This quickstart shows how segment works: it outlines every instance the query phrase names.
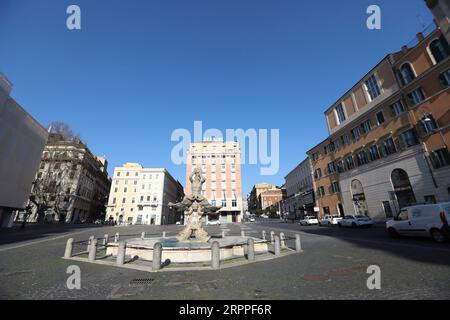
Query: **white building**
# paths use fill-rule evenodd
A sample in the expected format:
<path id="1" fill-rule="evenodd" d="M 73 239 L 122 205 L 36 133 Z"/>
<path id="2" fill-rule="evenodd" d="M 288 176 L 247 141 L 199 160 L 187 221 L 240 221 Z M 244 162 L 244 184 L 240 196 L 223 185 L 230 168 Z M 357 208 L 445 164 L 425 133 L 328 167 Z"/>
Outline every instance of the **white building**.
<path id="1" fill-rule="evenodd" d="M 10 97 L 12 86 L 8 80 L 0 73 L 0 225 L 3 227 L 11 227 L 13 222 L 14 214 L 15 210 L 24 208 L 29 197 L 34 177 L 39 166 L 41 155 L 48 137 L 47 130 L 27 113 L 14 99 Z"/>
<path id="2" fill-rule="evenodd" d="M 178 221 L 176 217 L 176 213 L 167 206 L 169 202 L 177 202 L 183 199 L 183 189 L 180 183 L 172 177 L 166 169 L 162 168 L 143 168 L 139 163 L 127 163 L 122 166 L 115 168 L 112 183 L 106 217 L 107 220 L 113 220 L 120 224 L 124 223 L 129 224 L 142 224 L 155 225 L 172 224 Z"/>

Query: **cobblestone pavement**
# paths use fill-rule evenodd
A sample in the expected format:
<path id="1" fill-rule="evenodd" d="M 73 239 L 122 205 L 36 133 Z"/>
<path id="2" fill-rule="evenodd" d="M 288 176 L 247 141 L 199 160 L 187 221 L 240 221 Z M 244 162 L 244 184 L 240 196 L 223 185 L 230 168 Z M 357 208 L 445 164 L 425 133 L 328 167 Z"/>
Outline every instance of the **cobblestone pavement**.
<path id="1" fill-rule="evenodd" d="M 143 231 L 149 234 L 160 235 L 164 231 L 173 236 L 180 230 L 181 226 L 133 226 L 121 227 L 99 226 L 29 226 L 24 230 L 14 230 L 0 231 L 0 298 L 5 299 L 450 299 L 450 243 L 438 244 L 426 239 L 390 239 L 383 228 L 361 229 L 342 229 L 326 227 L 302 227 L 297 224 L 282 223 L 278 221 L 266 220 L 254 223 L 211 226 L 207 229 L 213 234 L 221 234 L 223 228 L 229 234 L 239 235 L 242 229 L 252 236 L 259 236 L 262 230 L 284 232 L 286 236 L 301 235 L 304 252 L 273 260 L 216 271 L 202 271 L 149 273 L 133 270 L 66 260 L 62 259 L 66 240 L 70 237 L 85 241 L 91 234 L 101 238 L 104 234 L 138 235 Z M 67 266 L 77 264 L 81 269 L 81 290 L 70 290 L 66 288 Z M 381 269 L 381 290 L 369 290 L 366 285 L 369 276 L 366 272 L 369 265 L 378 265 Z M 292 240 L 286 243 L 290 246 L 294 245 Z"/>

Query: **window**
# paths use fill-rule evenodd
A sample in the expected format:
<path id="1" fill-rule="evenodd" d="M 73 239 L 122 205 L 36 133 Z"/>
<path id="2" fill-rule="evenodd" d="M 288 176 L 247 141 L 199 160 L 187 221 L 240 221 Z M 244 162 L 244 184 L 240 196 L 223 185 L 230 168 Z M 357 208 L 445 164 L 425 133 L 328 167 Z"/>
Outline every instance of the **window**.
<path id="1" fill-rule="evenodd" d="M 402 84 L 405 85 L 409 83 L 413 80 L 415 79 L 415 75 L 410 64 L 408 63 L 404 63 L 400 69 L 400 76 Z"/>
<path id="2" fill-rule="evenodd" d="M 346 117 L 343 106 L 342 104 L 339 104 L 335 109 L 337 117 L 338 117 L 339 124 L 345 121 L 346 119 Z"/>
<path id="3" fill-rule="evenodd" d="M 371 102 L 373 100 L 381 94 L 381 92 L 376 79 L 375 75 L 373 73 L 365 82 L 365 87 L 368 94 Z"/>
<path id="4" fill-rule="evenodd" d="M 421 103 L 421 102 L 425 100 L 425 97 L 421 88 L 418 88 L 407 95 L 412 105 L 415 106 Z"/>
<path id="5" fill-rule="evenodd" d="M 128 177 L 129 176 L 129 172 L 126 172 L 126 176 Z"/>
<path id="6" fill-rule="evenodd" d="M 113 202 L 111 203 L 116 204 L 116 198 L 113 198 Z"/>
<path id="7" fill-rule="evenodd" d="M 381 112 L 381 111 L 377 113 L 376 116 L 377 121 L 378 125 L 380 125 L 384 123 L 385 121 L 384 115 L 383 112 Z"/>
<path id="8" fill-rule="evenodd" d="M 319 154 L 320 153 L 316 152 L 312 154 L 312 157 L 313 161 L 317 161 L 319 158 Z"/>
<path id="9" fill-rule="evenodd" d="M 437 130 L 437 124 L 435 120 L 432 115 L 428 115 L 421 119 L 420 125 L 421 123 L 421 128 L 424 134 L 429 134 L 433 133 L 436 128 Z"/>
<path id="10" fill-rule="evenodd" d="M 431 204 L 435 204 L 437 203 L 436 199 L 434 195 L 427 195 L 423 197 L 425 198 L 424 199 L 426 203 Z"/>
<path id="11" fill-rule="evenodd" d="M 357 153 L 357 162 L 359 166 L 366 164 L 368 161 L 366 152 L 363 150 Z"/>
<path id="12" fill-rule="evenodd" d="M 355 165 L 354 164 L 353 158 L 352 156 L 348 156 L 346 159 L 346 165 L 348 170 L 354 169 Z"/>
<path id="13" fill-rule="evenodd" d="M 359 127 L 357 127 L 351 130 L 351 135 L 353 140 L 357 140 L 360 136 L 360 131 Z"/>
<path id="14" fill-rule="evenodd" d="M 318 193 L 319 197 L 323 197 L 325 194 L 325 190 L 323 186 L 322 186 L 318 188 Z"/>
<path id="15" fill-rule="evenodd" d="M 117 176 L 120 176 L 121 174 L 121 172 L 117 172 Z"/>
<path id="16" fill-rule="evenodd" d="M 441 81 L 444 86 L 445 87 L 449 87 L 450 85 L 450 69 L 446 70 L 444 73 L 443 72 L 440 76 Z"/>
<path id="17" fill-rule="evenodd" d="M 385 156 L 387 156 L 391 154 L 396 153 L 396 148 L 394 142 L 392 138 L 389 138 L 383 142 L 383 146 L 382 150 L 383 150 Z"/>
<path id="18" fill-rule="evenodd" d="M 399 100 L 390 106 L 391 112 L 394 117 L 396 117 L 405 112 L 406 111 L 401 101 Z"/>
<path id="19" fill-rule="evenodd" d="M 126 198 L 123 198 L 122 201 L 122 203 L 125 203 L 126 202 Z"/>
<path id="20" fill-rule="evenodd" d="M 118 188 L 116 187 L 114 190 L 115 194 L 116 193 L 118 192 Z"/>
<path id="21" fill-rule="evenodd" d="M 317 169 L 316 169 L 315 173 L 315 177 L 316 179 L 320 179 L 321 177 L 321 169 L 319 168 Z"/>
<path id="22" fill-rule="evenodd" d="M 368 150 L 368 156 L 370 161 L 374 161 L 380 158 L 379 154 L 378 149 L 376 145 L 372 145 Z"/>
<path id="23" fill-rule="evenodd" d="M 419 142 L 418 140 L 415 132 L 414 129 L 409 129 L 411 130 L 408 130 L 399 135 L 399 141 L 400 147 L 401 149 L 405 149 L 418 144 Z"/>
<path id="24" fill-rule="evenodd" d="M 439 39 L 436 39 L 430 43 L 429 49 L 436 63 L 436 64 L 442 61 L 449 56 L 449 49 L 445 39 L 442 35 Z"/>
<path id="25" fill-rule="evenodd" d="M 331 173 L 332 173 L 336 172 L 336 167 L 334 162 L 330 162 L 328 165 L 328 172 Z"/>
<path id="26" fill-rule="evenodd" d="M 361 126 L 363 133 L 368 134 L 366 133 L 370 132 L 371 128 L 371 124 L 370 120 L 367 120 L 361 124 Z"/>
<path id="27" fill-rule="evenodd" d="M 344 172 L 344 165 L 342 160 L 335 162 L 336 166 L 336 168 L 337 172 L 341 173 Z"/>
<path id="28" fill-rule="evenodd" d="M 339 183 L 337 182 L 332 182 L 332 189 L 333 193 L 338 193 L 340 192 Z"/>
<path id="29" fill-rule="evenodd" d="M 349 144 L 349 138 L 347 134 L 342 135 L 340 138 L 342 146 L 343 145 L 345 145 Z"/>
<path id="30" fill-rule="evenodd" d="M 443 149 L 436 150 L 432 152 L 431 152 L 430 156 L 431 162 L 434 168 L 438 169 L 445 166 L 449 166 L 450 164 L 450 156 L 449 152 L 447 148 L 441 148 Z"/>
<path id="31" fill-rule="evenodd" d="M 125 187 L 124 189 L 124 193 L 126 193 L 127 192 L 127 188 Z"/>

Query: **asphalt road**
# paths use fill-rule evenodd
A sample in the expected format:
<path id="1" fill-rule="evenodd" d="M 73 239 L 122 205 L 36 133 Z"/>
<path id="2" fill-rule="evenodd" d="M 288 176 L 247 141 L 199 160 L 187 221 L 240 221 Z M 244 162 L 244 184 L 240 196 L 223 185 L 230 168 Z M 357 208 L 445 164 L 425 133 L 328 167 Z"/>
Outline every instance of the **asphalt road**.
<path id="1" fill-rule="evenodd" d="M 148 234 L 160 235 L 164 231 L 173 236 L 183 227 L 177 226 L 130 226 L 126 227 L 49 225 L 43 226 L 30 226 L 23 230 L 0 230 L 0 298 L 5 299 L 450 299 L 450 243 L 438 244 L 428 239 L 390 239 L 383 228 L 377 227 L 370 229 L 341 229 L 330 227 L 305 227 L 276 220 L 262 220 L 254 223 L 234 224 L 207 227 L 212 234 L 220 234 L 223 228 L 229 234 L 240 234 L 242 229 L 252 236 L 259 236 L 262 230 L 284 232 L 286 236 L 301 235 L 304 252 L 273 260 L 215 271 L 200 271 L 151 273 L 61 259 L 68 238 L 72 236 L 76 240 L 86 240 L 91 234 L 101 238 L 104 234 L 139 235 L 143 230 Z M 69 290 L 65 284 L 69 276 L 66 272 L 68 265 L 77 264 L 81 270 L 81 290 Z M 372 265 L 380 266 L 381 273 L 381 290 L 369 290 L 366 283 L 369 276 L 366 269 Z M 135 279 L 145 279 L 145 283 L 135 284 Z M 293 246 L 293 242 L 288 240 L 288 245 Z"/>

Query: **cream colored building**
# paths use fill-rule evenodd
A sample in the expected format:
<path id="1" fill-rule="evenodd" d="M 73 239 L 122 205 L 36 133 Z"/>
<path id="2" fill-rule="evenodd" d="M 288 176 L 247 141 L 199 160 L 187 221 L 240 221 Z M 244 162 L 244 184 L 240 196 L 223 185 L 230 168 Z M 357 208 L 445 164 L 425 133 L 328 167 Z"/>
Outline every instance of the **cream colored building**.
<path id="1" fill-rule="evenodd" d="M 195 167 L 201 169 L 202 174 L 207 180 L 203 185 L 203 194 L 211 204 L 221 207 L 219 218 L 222 223 L 231 222 L 241 222 L 243 213 L 242 189 L 241 172 L 241 159 L 240 146 L 238 142 L 208 141 L 192 143 L 191 142 L 187 156 L 186 187 L 186 194 L 190 193 L 191 184 L 189 178 Z"/>
<path id="2" fill-rule="evenodd" d="M 168 208 L 168 203 L 180 201 L 183 196 L 183 189 L 180 183 L 172 177 L 166 169 L 162 168 L 145 168 L 137 163 L 127 163 L 122 166 L 115 168 L 109 199 L 106 217 L 106 220 L 113 220 L 120 224 L 142 224 L 155 225 L 172 224 L 176 222 L 175 212 Z"/>

